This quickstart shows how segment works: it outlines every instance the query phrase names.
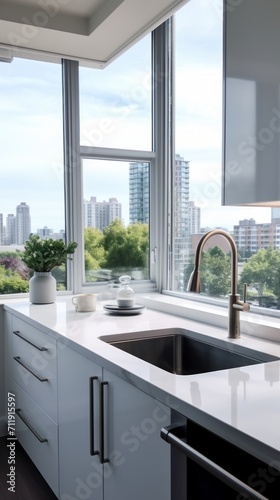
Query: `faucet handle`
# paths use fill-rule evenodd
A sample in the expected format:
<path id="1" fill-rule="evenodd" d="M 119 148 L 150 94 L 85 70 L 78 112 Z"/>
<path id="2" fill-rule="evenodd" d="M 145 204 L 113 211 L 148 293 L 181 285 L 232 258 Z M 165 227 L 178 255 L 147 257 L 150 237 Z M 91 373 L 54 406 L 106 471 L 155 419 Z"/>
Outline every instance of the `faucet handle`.
<path id="1" fill-rule="evenodd" d="M 250 306 L 247 302 L 247 283 L 244 283 L 243 292 L 243 297 L 242 310 L 244 311 L 248 311 L 250 310 Z"/>
<path id="2" fill-rule="evenodd" d="M 233 308 L 242 311 L 247 312 L 250 310 L 250 306 L 247 302 L 247 285 L 245 282 L 243 290 L 243 302 L 242 300 L 238 300 L 233 304 Z"/>
<path id="3" fill-rule="evenodd" d="M 247 283 L 244 283 L 243 292 L 243 302 L 246 303 L 247 301 Z"/>

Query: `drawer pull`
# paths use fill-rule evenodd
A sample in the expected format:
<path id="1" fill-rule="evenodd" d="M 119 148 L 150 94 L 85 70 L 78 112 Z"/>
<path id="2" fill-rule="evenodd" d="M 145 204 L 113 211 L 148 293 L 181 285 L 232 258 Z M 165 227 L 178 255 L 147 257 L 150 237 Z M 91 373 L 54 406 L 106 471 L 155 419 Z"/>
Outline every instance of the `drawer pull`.
<path id="1" fill-rule="evenodd" d="M 93 456 L 100 453 L 98 450 L 95 450 L 94 439 L 94 412 L 95 414 L 94 407 L 94 381 L 98 380 L 98 376 L 91 376 L 89 380 L 89 401 L 90 419 L 89 417 L 90 425 L 90 455 Z"/>
<path id="2" fill-rule="evenodd" d="M 105 458 L 104 453 L 104 429 L 105 425 L 104 418 L 105 418 L 104 411 L 104 387 L 109 385 L 109 383 L 107 382 L 101 382 L 100 385 L 100 463 L 103 464 L 109 462 L 109 458 Z"/>
<path id="3" fill-rule="evenodd" d="M 39 440 L 40 443 L 44 443 L 48 441 L 46 438 L 42 438 L 34 429 L 28 422 L 25 417 L 21 414 L 21 409 L 16 409 L 15 411 L 18 416 L 24 423 L 38 440 Z"/>
<path id="4" fill-rule="evenodd" d="M 15 362 L 16 361 L 22 366 L 35 377 L 41 382 L 47 382 L 48 380 L 48 378 L 43 378 L 41 377 L 37 374 L 31 369 L 22 362 L 19 356 L 15 357 L 14 358 Z"/>
<path id="5" fill-rule="evenodd" d="M 49 350 L 45 347 L 38 346 L 37 344 L 33 342 L 28 339 L 25 338 L 19 331 L 15 330 L 13 333 L 31 345 L 40 351 L 45 351 Z"/>

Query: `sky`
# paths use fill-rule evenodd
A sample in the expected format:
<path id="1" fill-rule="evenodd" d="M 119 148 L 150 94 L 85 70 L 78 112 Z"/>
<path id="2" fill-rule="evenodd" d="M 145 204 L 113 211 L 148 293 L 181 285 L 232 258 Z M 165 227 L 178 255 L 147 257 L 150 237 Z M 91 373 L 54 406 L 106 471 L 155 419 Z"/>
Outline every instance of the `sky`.
<path id="1" fill-rule="evenodd" d="M 0 214 L 16 213 L 16 205 L 24 201 L 30 206 L 33 232 L 45 225 L 57 232 L 64 227 L 63 188 L 63 177 L 61 71 L 60 65 L 16 59 L 10 64 L 0 62 L 0 167 L 2 172 L 0 186 Z M 190 197 L 201 209 L 201 225 L 209 227 L 225 227 L 230 229 L 242 219 L 252 217 L 258 222 L 270 222 L 270 208 L 221 207 L 221 194 L 222 102 L 222 29 L 221 4 L 218 0 L 192 0 L 176 14 L 176 152 L 190 162 Z M 150 103 L 150 37 L 146 37 L 120 57 L 104 70 L 80 69 L 80 86 L 81 144 L 86 145 L 151 150 Z M 93 167 L 93 163 L 85 165 L 84 199 L 96 196 L 99 202 L 114 196 L 122 203 L 124 220 L 128 223 L 128 182 L 126 165 L 114 165 L 111 171 Z"/>

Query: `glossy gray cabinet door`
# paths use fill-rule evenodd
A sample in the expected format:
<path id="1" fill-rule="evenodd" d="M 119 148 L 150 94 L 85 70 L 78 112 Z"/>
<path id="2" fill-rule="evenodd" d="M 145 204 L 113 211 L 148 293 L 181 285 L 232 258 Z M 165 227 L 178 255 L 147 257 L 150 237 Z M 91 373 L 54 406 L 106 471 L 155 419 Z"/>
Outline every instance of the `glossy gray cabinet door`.
<path id="1" fill-rule="evenodd" d="M 72 500 L 82 498 L 89 500 L 171 500 L 171 479 L 170 448 L 160 437 L 160 428 L 170 424 L 170 409 L 147 394 L 64 345 L 59 344 L 58 353 L 58 395 L 60 500 Z M 99 453 L 95 456 L 90 456 L 91 428 L 90 422 L 91 418 L 89 381 L 91 377 L 97 377 L 94 382 L 94 411 L 92 415 L 95 441 L 94 447 Z"/>
<path id="2" fill-rule="evenodd" d="M 160 431 L 163 426 L 170 425 L 170 409 L 129 383 L 103 369 L 103 380 L 109 383 L 104 388 L 104 432 L 105 454 L 109 459 L 109 463 L 105 464 L 104 483 L 104 500 L 171 500 L 171 477 L 170 448 L 160 437 Z"/>
<path id="3" fill-rule="evenodd" d="M 58 403 L 59 425 L 59 458 L 60 500 L 86 499 L 91 500 L 103 500 L 103 485 L 102 468 L 99 464 L 99 457 L 90 455 L 90 398 L 89 381 L 91 377 L 96 376 L 100 382 L 102 378 L 102 368 L 85 357 L 62 344 L 58 344 Z M 94 418 L 95 435 L 99 434 L 97 428 L 98 409 L 96 406 Z M 96 394 L 99 388 L 96 387 Z"/>
<path id="4" fill-rule="evenodd" d="M 280 39 L 279 21 L 280 17 L 280 0 L 235 0 L 225 2 L 224 66 L 224 113 L 223 204 L 227 205 L 248 204 L 264 204 L 280 200 Z"/>

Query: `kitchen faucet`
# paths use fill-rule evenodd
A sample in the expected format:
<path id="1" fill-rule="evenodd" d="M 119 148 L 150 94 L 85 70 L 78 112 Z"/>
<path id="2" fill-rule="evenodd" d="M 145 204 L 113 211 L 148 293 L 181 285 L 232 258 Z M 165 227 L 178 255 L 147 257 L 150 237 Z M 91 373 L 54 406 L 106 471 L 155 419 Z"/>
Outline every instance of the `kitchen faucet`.
<path id="1" fill-rule="evenodd" d="M 240 298 L 239 294 L 237 294 L 238 274 L 238 270 L 237 247 L 232 237 L 225 231 L 218 229 L 214 229 L 202 236 L 197 246 L 195 256 L 195 267 L 191 274 L 186 291 L 200 293 L 200 265 L 204 244 L 213 236 L 220 235 L 226 238 L 230 245 L 231 249 L 231 293 L 228 297 L 229 316 L 228 329 L 228 337 L 232 339 L 236 339 L 240 337 L 240 311 L 249 311 L 250 305 L 246 302 L 247 294 L 247 285 L 244 283 L 243 301 L 239 300 Z"/>

